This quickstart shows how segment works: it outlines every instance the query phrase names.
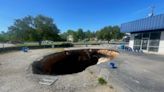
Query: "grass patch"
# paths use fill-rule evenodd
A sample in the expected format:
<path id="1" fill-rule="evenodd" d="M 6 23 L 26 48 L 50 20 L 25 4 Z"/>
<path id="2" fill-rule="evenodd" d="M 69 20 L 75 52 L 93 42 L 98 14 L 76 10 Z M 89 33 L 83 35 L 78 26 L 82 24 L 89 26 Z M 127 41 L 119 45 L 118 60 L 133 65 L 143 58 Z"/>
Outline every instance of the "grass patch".
<path id="1" fill-rule="evenodd" d="M 52 43 L 42 43 L 41 46 L 53 46 L 51 45 L 58 46 L 72 46 L 74 44 L 67 42 L 54 42 Z M 25 43 L 15 44 L 17 48 L 18 47 L 22 47 L 27 46 L 25 47 L 32 46 L 39 46 L 39 43 L 37 42 L 23 42 Z"/>
<path id="2" fill-rule="evenodd" d="M 75 42 L 72 44 L 77 45 L 86 45 L 84 44 L 91 45 L 98 45 L 100 44 L 96 41 L 89 41 L 83 42 L 85 41 L 78 41 L 80 42 Z"/>
<path id="3" fill-rule="evenodd" d="M 107 82 L 104 78 L 100 77 L 99 79 L 98 77 L 98 83 L 102 85 L 108 84 L 107 83 Z"/>

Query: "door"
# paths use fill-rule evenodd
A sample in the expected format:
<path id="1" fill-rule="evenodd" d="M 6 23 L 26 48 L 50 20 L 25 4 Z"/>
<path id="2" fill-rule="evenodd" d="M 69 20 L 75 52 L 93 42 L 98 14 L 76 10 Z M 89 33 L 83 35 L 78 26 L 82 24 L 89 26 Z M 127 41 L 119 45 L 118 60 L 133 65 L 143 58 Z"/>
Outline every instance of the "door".
<path id="1" fill-rule="evenodd" d="M 142 50 L 147 50 L 148 46 L 148 39 L 142 39 Z"/>

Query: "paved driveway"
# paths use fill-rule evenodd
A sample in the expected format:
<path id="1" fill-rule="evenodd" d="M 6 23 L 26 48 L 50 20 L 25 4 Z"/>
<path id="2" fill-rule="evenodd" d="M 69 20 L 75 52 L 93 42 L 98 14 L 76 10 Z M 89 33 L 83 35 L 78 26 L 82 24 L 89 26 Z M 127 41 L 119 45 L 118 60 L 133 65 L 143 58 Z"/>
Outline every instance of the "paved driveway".
<path id="1" fill-rule="evenodd" d="M 107 65 L 106 63 L 102 64 L 102 67 L 109 69 L 109 75 L 105 72 L 103 72 L 109 76 L 106 77 L 109 77 L 110 82 L 117 91 L 118 92 L 164 92 L 164 56 L 154 55 L 143 54 L 125 53 L 120 53 L 120 55 L 114 60 L 118 65 L 118 69 L 110 69 Z M 28 74 L 26 74 L 26 68 L 28 68 L 31 63 L 37 58 L 46 54 L 53 52 L 57 50 L 48 49 L 50 50 L 47 49 L 43 50 L 34 50 L 28 53 L 19 52 L 14 52 L 2 54 L 0 56 L 0 92 L 55 92 L 51 90 L 57 85 L 53 86 L 52 88 L 48 87 L 44 87 L 37 84 L 39 83 L 32 80 L 28 80 Z M 83 73 L 79 73 L 81 77 L 77 77 L 77 75 L 72 77 L 72 75 L 65 76 L 62 81 L 61 79 L 58 83 L 56 84 L 62 83 L 61 88 L 64 86 L 71 86 L 73 85 L 68 85 L 69 84 L 70 83 L 75 84 L 72 86 L 78 86 L 76 83 L 82 83 L 78 81 L 83 78 L 84 82 L 88 79 L 90 81 L 86 83 L 92 83 L 90 79 L 94 79 L 87 76 L 86 77 L 86 72 Z M 75 80 L 77 81 L 71 81 L 70 79 Z M 69 91 L 72 92 L 78 92 L 76 91 Z M 94 71 L 97 68 L 93 68 Z M 71 78 L 68 78 L 68 76 L 71 76 Z M 65 84 L 66 81 L 67 83 L 67 85 Z M 105 89 L 103 88 L 98 88 L 101 89 Z M 89 91 L 84 91 L 84 92 L 88 92 Z M 97 92 L 101 92 L 103 91 L 99 91 Z M 68 81 L 69 79 L 71 82 Z M 82 86 L 84 85 L 79 85 Z"/>
<path id="2" fill-rule="evenodd" d="M 156 55 L 141 54 L 125 53 L 121 53 L 121 55 L 117 58 L 114 60 L 116 61 L 118 65 L 118 69 L 112 70 L 113 69 L 109 69 L 111 73 L 110 78 L 113 83 L 122 91 L 120 92 L 164 92 L 164 56 Z"/>

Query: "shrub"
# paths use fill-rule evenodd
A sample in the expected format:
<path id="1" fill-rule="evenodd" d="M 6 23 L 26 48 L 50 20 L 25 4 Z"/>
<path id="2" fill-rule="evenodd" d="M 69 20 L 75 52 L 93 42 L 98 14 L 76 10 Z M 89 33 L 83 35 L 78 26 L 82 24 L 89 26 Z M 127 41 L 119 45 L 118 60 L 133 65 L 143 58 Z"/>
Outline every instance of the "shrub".
<path id="1" fill-rule="evenodd" d="M 107 84 L 107 81 L 103 78 L 102 77 L 98 78 L 98 80 L 99 84 L 103 85 Z"/>
<path id="2" fill-rule="evenodd" d="M 71 43 L 62 43 L 61 46 L 66 47 L 73 47 L 73 44 Z"/>

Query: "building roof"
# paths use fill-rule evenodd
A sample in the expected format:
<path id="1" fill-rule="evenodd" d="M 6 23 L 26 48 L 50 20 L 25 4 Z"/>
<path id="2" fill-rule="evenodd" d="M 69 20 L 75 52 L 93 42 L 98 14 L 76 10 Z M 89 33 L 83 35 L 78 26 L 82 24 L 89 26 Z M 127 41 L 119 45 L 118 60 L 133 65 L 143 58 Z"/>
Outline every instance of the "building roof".
<path id="1" fill-rule="evenodd" d="M 160 15 L 153 16 L 137 20 L 121 24 L 121 31 L 124 32 L 133 32 L 148 31 L 153 30 L 164 29 L 164 14 L 160 14 Z"/>

